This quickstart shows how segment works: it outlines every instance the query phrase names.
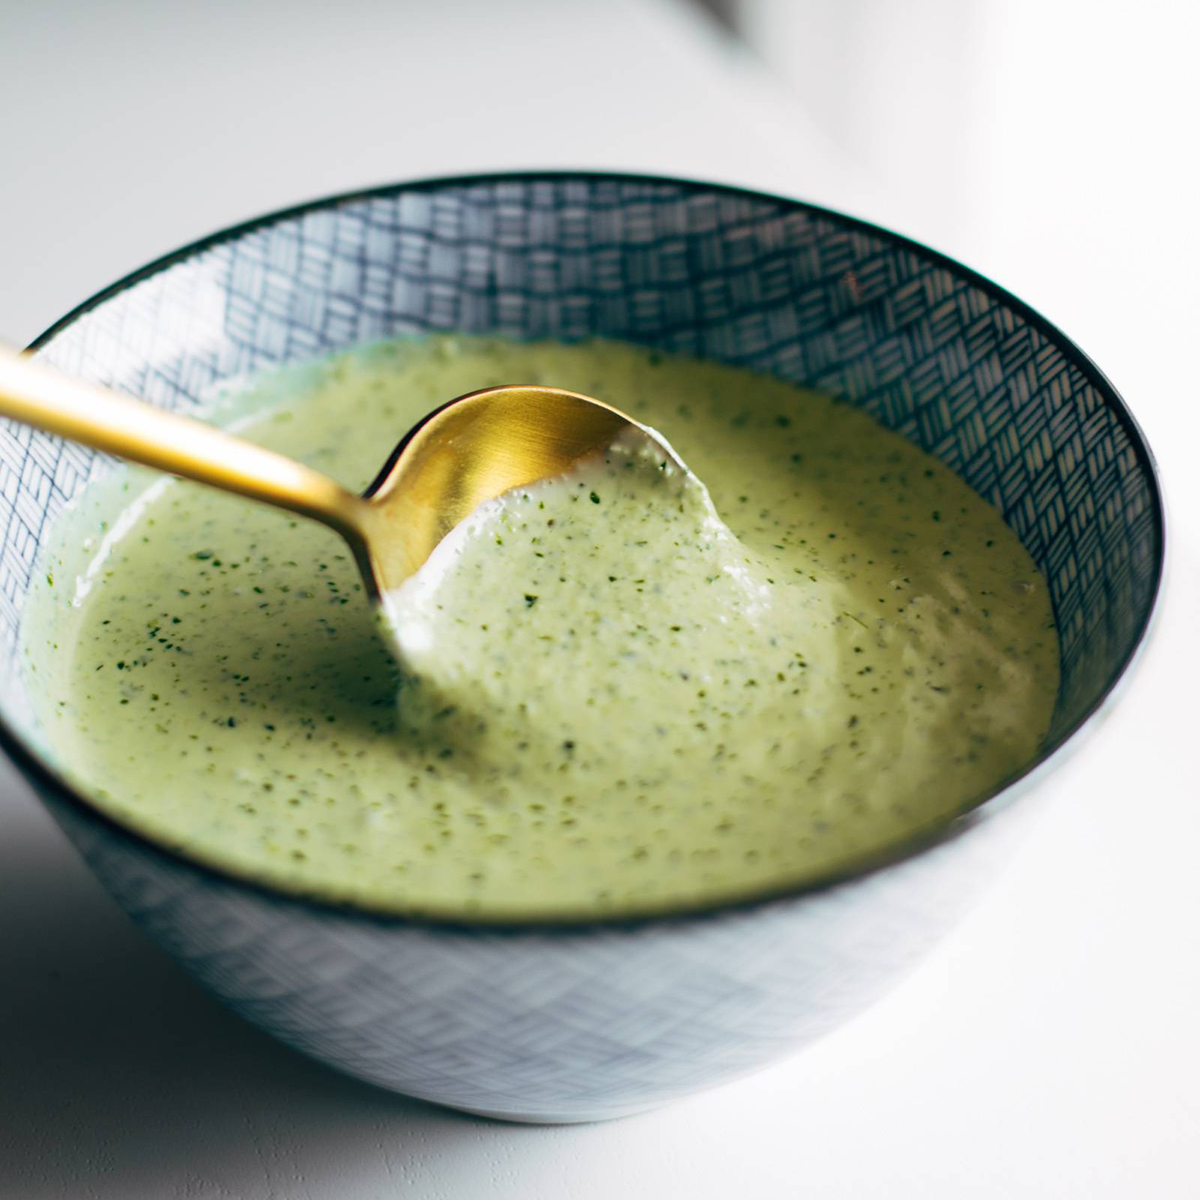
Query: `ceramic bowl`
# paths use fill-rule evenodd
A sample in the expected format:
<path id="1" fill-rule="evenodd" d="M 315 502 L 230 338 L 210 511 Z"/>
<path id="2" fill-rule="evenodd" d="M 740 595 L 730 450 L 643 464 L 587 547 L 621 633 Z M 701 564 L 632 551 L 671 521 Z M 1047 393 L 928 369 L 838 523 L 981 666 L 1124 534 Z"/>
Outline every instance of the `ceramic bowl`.
<path id="1" fill-rule="evenodd" d="M 367 1081 L 446 1105 L 521 1121 L 583 1121 L 639 1111 L 767 1064 L 854 1016 L 895 982 L 961 914 L 1000 863 L 1036 799 L 1031 788 L 1105 708 L 1145 635 L 1159 589 L 1163 550 L 1162 509 L 1151 456 L 1125 405 L 1089 360 L 1049 323 L 987 280 L 904 238 L 810 205 L 701 183 L 593 174 L 522 174 L 426 181 L 324 200 L 227 230 L 142 269 L 68 315 L 34 344 L 38 357 L 66 371 L 184 411 L 223 380 L 387 336 L 448 330 L 569 340 L 600 334 L 741 364 L 838 395 L 941 459 L 1000 510 L 1047 576 L 1061 637 L 1062 688 L 1042 756 L 1025 776 L 945 828 L 930 845 L 897 847 L 893 862 L 835 885 L 683 917 L 581 927 L 486 928 L 388 919 L 277 894 L 163 851 L 95 810 L 63 783 L 29 705 L 26 673 L 15 650 L 40 538 L 59 509 L 112 464 L 106 458 L 16 426 L 0 428 L 0 639 L 4 651 L 0 698 L 4 745 L 113 896 L 156 941 L 239 1013 L 289 1044 Z"/>

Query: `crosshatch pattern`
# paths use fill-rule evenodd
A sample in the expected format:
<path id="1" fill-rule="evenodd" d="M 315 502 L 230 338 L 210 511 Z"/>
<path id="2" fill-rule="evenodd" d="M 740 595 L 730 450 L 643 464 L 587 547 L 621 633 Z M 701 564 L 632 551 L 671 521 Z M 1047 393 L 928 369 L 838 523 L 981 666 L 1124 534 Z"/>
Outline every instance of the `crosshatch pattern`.
<path id="1" fill-rule="evenodd" d="M 761 369 L 849 400 L 942 459 L 1002 511 L 1049 579 L 1062 644 L 1064 683 L 1056 733 L 1072 725 L 1135 638 L 1154 586 L 1157 544 L 1151 486 L 1128 433 L 1098 390 L 1047 336 L 972 282 L 909 248 L 831 216 L 760 198 L 650 182 L 545 179 L 448 186 L 352 200 L 269 223 L 177 263 L 100 305 L 50 341 L 41 356 L 70 372 L 121 387 L 168 407 L 186 407 L 218 380 L 395 334 L 442 330 L 570 339 L 598 335 L 630 339 Z M 7 427 L 0 435 L 0 524 L 7 528 L 0 560 L 0 634 L 11 646 L 42 523 L 87 480 L 93 454 Z"/>
<path id="2" fill-rule="evenodd" d="M 187 409 L 221 380 L 387 336 L 438 330 L 571 339 L 598 335 L 632 340 L 757 368 L 859 405 L 945 462 L 998 507 L 1048 577 L 1062 644 L 1063 686 L 1050 740 L 1067 734 L 1096 701 L 1134 646 L 1153 601 L 1161 553 L 1158 504 L 1149 467 L 1121 416 L 1072 351 L 1004 299 L 931 254 L 833 214 L 749 194 L 662 181 L 551 176 L 438 183 L 339 200 L 232 232 L 117 291 L 44 341 L 38 355 L 68 372 L 122 388 L 169 408 Z M 90 480 L 109 468 L 103 456 L 6 423 L 0 429 L 0 640 L 10 664 L 37 546 L 49 519 Z M 70 823 L 94 860 L 127 853 L 110 829 L 85 831 L 77 812 Z M 175 863 L 157 868 L 190 895 L 217 884 Z M 233 889 L 229 903 L 253 923 L 264 898 Z M 145 917 L 163 941 L 175 924 Z M 212 932 L 175 948 L 187 958 L 187 944 L 212 946 Z M 239 989 L 210 976 L 209 983 L 228 997 Z M 247 1000 L 238 1004 L 266 1025 L 274 1024 Z M 318 1022 L 329 1036 L 336 1019 L 327 1012 Z M 525 1111 L 553 1103 L 542 1093 Z M 102 871 L 116 887 L 121 871 Z"/>
<path id="3" fill-rule="evenodd" d="M 704 917 L 579 930 L 469 930 L 349 916 L 259 893 L 200 872 L 112 833 L 76 808 L 51 798 L 51 810 L 113 896 L 159 944 L 239 1013 L 303 1052 L 360 1078 L 422 1099 L 515 1120 L 561 1122 L 608 1119 L 643 1110 L 760 1068 L 845 1023 L 887 992 L 959 919 L 1006 861 L 1033 806 L 1016 805 L 895 866 L 818 893 Z"/>

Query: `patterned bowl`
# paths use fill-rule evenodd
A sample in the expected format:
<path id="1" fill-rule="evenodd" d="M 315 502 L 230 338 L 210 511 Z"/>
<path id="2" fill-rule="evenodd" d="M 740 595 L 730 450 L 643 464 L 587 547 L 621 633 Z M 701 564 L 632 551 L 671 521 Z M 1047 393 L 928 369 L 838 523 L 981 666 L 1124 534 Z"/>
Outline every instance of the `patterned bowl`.
<path id="1" fill-rule="evenodd" d="M 1023 778 L 957 820 L 932 845 L 899 847 L 891 864 L 831 886 L 684 917 L 581 927 L 478 928 L 388 919 L 279 895 L 165 852 L 96 811 L 63 783 L 32 713 L 15 647 L 40 537 L 55 513 L 110 461 L 21 427 L 0 427 L 0 646 L 0 737 L 92 868 L 147 933 L 237 1011 L 288 1043 L 367 1081 L 469 1111 L 525 1121 L 582 1121 L 638 1111 L 762 1066 L 855 1015 L 888 988 L 961 913 L 1000 862 L 1032 802 L 1014 803 L 1102 711 L 1143 639 L 1157 598 L 1163 558 L 1162 508 L 1151 456 L 1124 403 L 1082 353 L 1041 317 L 987 281 L 922 247 L 852 219 L 792 201 L 692 182 L 586 174 L 525 174 L 430 181 L 329 199 L 230 229 L 148 266 L 80 307 L 35 343 L 39 357 L 77 375 L 128 390 L 171 409 L 188 409 L 219 380 L 393 334 L 448 330 L 568 339 L 602 334 L 746 365 L 836 394 L 941 458 L 1002 512 L 1048 578 L 1061 638 L 1062 687 L 1042 756 Z"/>

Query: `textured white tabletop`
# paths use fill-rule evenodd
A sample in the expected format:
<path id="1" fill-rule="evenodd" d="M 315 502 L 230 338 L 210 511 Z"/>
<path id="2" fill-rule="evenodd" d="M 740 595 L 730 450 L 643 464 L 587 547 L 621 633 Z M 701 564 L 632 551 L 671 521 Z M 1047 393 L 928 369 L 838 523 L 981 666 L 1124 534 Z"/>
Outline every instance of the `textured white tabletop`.
<path id="1" fill-rule="evenodd" d="M 1189 5 L 966 0 L 741 0 L 765 63 L 737 53 L 682 0 L 273 3 L 46 0 L 35 6 L 0 5 L 0 117 L 7 163 L 0 207 L 0 339 L 23 343 L 88 294 L 148 259 L 233 220 L 325 193 L 407 177 L 501 167 L 580 166 L 687 174 L 798 194 L 893 226 L 969 262 L 1032 303 L 1082 344 L 1125 395 L 1160 457 L 1172 519 L 1170 583 L 1157 634 L 1120 707 L 1084 751 L 1029 800 L 1045 810 L 1014 866 L 958 931 L 896 994 L 801 1056 L 751 1079 L 639 1119 L 578 1128 L 516 1128 L 439 1111 L 344 1079 L 284 1049 L 221 1009 L 142 939 L 88 875 L 21 781 L 0 766 L 0 1198 L 193 1198 L 563 1200 L 747 1197 L 1194 1197 L 1200 1188 L 1200 785 L 1195 764 L 1195 680 L 1200 669 L 1200 447 L 1195 144 L 1197 19 Z"/>

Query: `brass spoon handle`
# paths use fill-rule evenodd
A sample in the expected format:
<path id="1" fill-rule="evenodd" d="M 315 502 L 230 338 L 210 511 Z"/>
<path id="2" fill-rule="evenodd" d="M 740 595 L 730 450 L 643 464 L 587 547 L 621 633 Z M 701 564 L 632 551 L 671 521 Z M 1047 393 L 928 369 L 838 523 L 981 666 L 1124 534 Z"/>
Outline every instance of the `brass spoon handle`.
<path id="1" fill-rule="evenodd" d="M 201 421 L 168 411 L 104 388 L 79 381 L 32 361 L 28 356 L 0 346 L 0 415 L 138 463 L 296 512 L 329 525 L 357 545 L 361 541 L 365 502 L 331 479 L 299 463 Z"/>

